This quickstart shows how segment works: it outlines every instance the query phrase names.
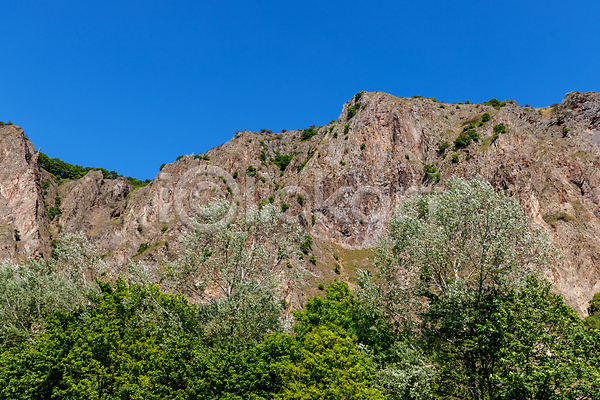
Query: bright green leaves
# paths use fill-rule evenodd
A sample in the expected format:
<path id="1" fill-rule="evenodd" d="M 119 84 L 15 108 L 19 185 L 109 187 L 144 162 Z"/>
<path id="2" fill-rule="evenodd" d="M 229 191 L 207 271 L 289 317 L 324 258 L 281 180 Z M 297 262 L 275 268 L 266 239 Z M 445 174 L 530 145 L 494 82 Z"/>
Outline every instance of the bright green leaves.
<path id="1" fill-rule="evenodd" d="M 316 400 L 321 399 L 385 399 L 379 391 L 371 387 L 370 362 L 366 354 L 359 352 L 354 341 L 351 337 L 345 337 L 323 326 L 319 326 L 304 337 L 303 347 L 299 360 L 295 363 L 286 363 L 281 366 L 281 373 L 283 384 L 283 391 L 274 398 L 279 400 L 288 399 Z"/>

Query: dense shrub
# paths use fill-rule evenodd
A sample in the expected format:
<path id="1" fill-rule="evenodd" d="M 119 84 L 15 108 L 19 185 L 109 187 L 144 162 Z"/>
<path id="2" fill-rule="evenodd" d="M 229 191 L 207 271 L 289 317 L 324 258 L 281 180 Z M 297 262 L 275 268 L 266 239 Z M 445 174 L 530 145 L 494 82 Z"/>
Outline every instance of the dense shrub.
<path id="1" fill-rule="evenodd" d="M 482 122 L 486 122 L 490 120 L 491 118 L 490 114 L 486 112 L 482 116 Z"/>
<path id="2" fill-rule="evenodd" d="M 438 152 L 445 152 L 443 151 L 451 145 L 447 142 L 445 142 L 441 144 L 438 147 Z"/>
<path id="3" fill-rule="evenodd" d="M 506 132 L 506 128 L 504 124 L 502 123 L 501 123 L 494 126 L 493 131 L 495 133 L 504 133 Z"/>
<path id="4" fill-rule="evenodd" d="M 282 155 L 278 154 L 275 157 L 270 159 L 271 162 L 280 168 L 281 171 L 284 171 L 292 160 L 293 156 L 292 154 L 286 154 Z"/>
<path id="5" fill-rule="evenodd" d="M 357 103 L 352 106 L 349 107 L 347 111 L 347 116 L 346 120 L 349 120 L 356 115 L 357 111 L 359 110 L 361 106 L 360 103 Z"/>
<path id="6" fill-rule="evenodd" d="M 317 131 L 313 128 L 315 127 L 310 127 L 308 128 L 303 130 L 300 137 L 300 141 L 304 141 L 308 140 L 314 136 L 317 135 Z"/>
<path id="7" fill-rule="evenodd" d="M 468 146 L 471 142 L 471 138 L 472 137 L 467 134 L 460 134 L 454 141 L 454 143 L 455 147 L 459 148 Z"/>
<path id="8" fill-rule="evenodd" d="M 454 163 L 458 163 L 459 159 L 459 155 L 457 154 L 453 154 L 452 157 L 452 162 Z"/>
<path id="9" fill-rule="evenodd" d="M 249 165 L 246 170 L 246 173 L 252 175 L 256 173 L 256 168 L 251 165 Z"/>
<path id="10" fill-rule="evenodd" d="M 563 128 L 562 132 L 562 136 L 563 138 L 567 136 L 567 135 L 570 130 L 571 129 L 564 127 L 566 128 Z"/>

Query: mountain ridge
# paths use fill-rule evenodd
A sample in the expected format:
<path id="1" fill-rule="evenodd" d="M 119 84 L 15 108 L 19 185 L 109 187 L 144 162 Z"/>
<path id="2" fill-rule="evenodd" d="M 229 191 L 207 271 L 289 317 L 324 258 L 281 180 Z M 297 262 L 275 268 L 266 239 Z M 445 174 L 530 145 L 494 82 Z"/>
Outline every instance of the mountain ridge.
<path id="1" fill-rule="evenodd" d="M 0 257 L 16 259 L 51 253 L 53 239 L 63 232 L 84 232 L 91 241 L 98 244 L 107 261 L 120 266 L 132 258 L 155 264 L 179 250 L 178 236 L 189 229 L 201 203 L 218 194 L 230 200 L 233 215 L 248 205 L 272 202 L 286 208 L 285 217 L 302 225 L 317 241 L 316 247 L 361 251 L 374 247 L 402 197 L 443 189 L 445 180 L 454 175 L 464 177 L 480 176 L 514 196 L 532 221 L 544 228 L 564 257 L 547 276 L 558 293 L 583 316 L 588 302 L 600 288 L 600 220 L 600 94 L 593 92 L 571 92 L 558 104 L 540 110 L 519 106 L 513 101 L 472 104 L 443 103 L 427 98 L 401 98 L 380 92 L 360 92 L 344 104 L 338 118 L 323 126 L 277 133 L 238 131 L 233 138 L 202 155 L 187 155 L 163 167 L 149 186 L 134 189 L 125 178 L 105 179 L 100 171 L 90 171 L 82 178 L 59 184 L 52 175 L 39 167 L 38 155 L 20 127 L 0 126 L 0 207 L 3 211 L 0 226 Z M 333 270 L 331 256 L 317 250 L 318 261 L 313 271 L 317 281 Z M 50 218 L 53 206 L 59 213 Z"/>

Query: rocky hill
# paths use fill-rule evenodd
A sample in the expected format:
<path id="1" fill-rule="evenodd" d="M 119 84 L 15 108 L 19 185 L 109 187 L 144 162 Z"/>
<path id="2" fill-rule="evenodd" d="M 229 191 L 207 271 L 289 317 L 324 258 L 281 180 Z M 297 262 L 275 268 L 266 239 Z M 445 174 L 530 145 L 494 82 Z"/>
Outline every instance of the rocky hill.
<path id="1" fill-rule="evenodd" d="M 315 240 L 316 265 L 312 267 L 313 282 L 332 280 L 337 271 L 351 277 L 353 268 L 373 263 L 371 253 L 399 201 L 405 196 L 443 189 L 445 180 L 452 175 L 467 177 L 482 176 L 498 188 L 507 190 L 518 200 L 531 220 L 545 229 L 564 256 L 548 277 L 556 289 L 581 315 L 585 315 L 587 303 L 600 286 L 600 94 L 575 92 L 567 94 L 561 103 L 541 109 L 518 106 L 514 101 L 473 104 L 440 103 L 428 98 L 401 98 L 379 92 L 359 93 L 344 105 L 339 118 L 323 126 L 279 133 L 238 131 L 233 139 L 202 155 L 188 155 L 165 166 L 147 187 L 133 189 L 125 178 L 104 179 L 101 171 L 90 171 L 84 178 L 62 182 L 38 166 L 38 155 L 20 127 L 12 125 L 0 127 L 0 257 L 19 260 L 34 255 L 48 255 L 52 248 L 52 240 L 63 232 L 83 232 L 104 251 L 106 259 L 120 266 L 132 258 L 154 263 L 177 251 L 179 234 L 190 228 L 200 203 L 219 194 L 231 201 L 230 216 L 252 203 L 271 202 L 282 205 L 288 218 L 303 225 Z"/>

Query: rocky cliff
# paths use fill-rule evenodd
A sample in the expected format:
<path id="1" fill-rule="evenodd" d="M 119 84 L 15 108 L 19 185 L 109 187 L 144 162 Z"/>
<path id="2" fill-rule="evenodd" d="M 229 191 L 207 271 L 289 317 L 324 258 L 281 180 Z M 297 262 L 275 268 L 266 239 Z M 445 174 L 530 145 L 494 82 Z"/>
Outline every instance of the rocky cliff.
<path id="1" fill-rule="evenodd" d="M 21 129 L 15 126 L 0 127 L 0 254 L 5 258 L 22 258 L 37 254 L 47 255 L 51 248 L 51 240 L 62 232 L 83 232 L 103 250 L 107 259 L 120 266 L 132 257 L 155 263 L 177 250 L 180 234 L 191 227 L 200 203 L 218 194 L 231 200 L 231 217 L 248 203 L 270 202 L 287 205 L 286 217 L 303 225 L 323 248 L 356 251 L 374 247 L 400 199 L 416 193 L 443 189 L 444 181 L 452 175 L 467 177 L 482 176 L 500 189 L 508 190 L 520 203 L 533 222 L 543 227 L 564 256 L 560 264 L 548 276 L 557 290 L 581 315 L 585 315 L 587 302 L 600 287 L 600 93 L 568 93 L 561 103 L 542 109 L 522 107 L 512 101 L 483 104 L 450 104 L 424 98 L 398 98 L 383 92 L 358 94 L 345 104 L 339 117 L 324 126 L 278 133 L 238 131 L 234 138 L 201 156 L 189 155 L 165 166 L 150 185 L 133 191 L 126 179 L 104 179 L 99 171 L 91 171 L 81 179 L 59 184 L 37 165 L 37 154 Z M 330 252 L 317 252 L 320 267 L 333 264 Z M 461 135 L 476 138 L 455 148 L 454 141 Z M 61 212 L 51 220 L 51 207 L 56 207 Z M 315 277 L 327 278 L 315 269 Z M 357 253 L 368 259 L 369 252 Z M 150 248 L 139 255 L 138 249 Z"/>

